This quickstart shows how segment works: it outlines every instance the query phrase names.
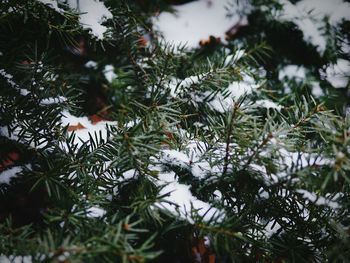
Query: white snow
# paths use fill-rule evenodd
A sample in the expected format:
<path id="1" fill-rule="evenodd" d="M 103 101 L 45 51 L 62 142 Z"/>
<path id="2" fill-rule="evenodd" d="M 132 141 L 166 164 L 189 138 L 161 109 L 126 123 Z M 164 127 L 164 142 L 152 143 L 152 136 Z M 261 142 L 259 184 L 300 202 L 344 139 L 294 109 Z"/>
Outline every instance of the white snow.
<path id="1" fill-rule="evenodd" d="M 264 199 L 268 199 L 269 197 L 269 193 L 266 191 L 261 187 L 258 192 L 258 194 L 259 198 Z"/>
<path id="2" fill-rule="evenodd" d="M 184 147 L 183 151 L 171 150 L 166 149 L 161 151 L 160 160 L 161 164 L 169 164 L 181 167 L 190 171 L 194 177 L 202 179 L 205 178 L 209 174 L 213 175 L 215 174 L 219 174 L 222 172 L 222 168 L 218 166 L 213 166 L 207 161 L 203 155 L 207 148 L 204 142 L 196 140 L 191 140 L 184 143 Z M 218 149 L 214 150 L 213 154 L 221 158 L 225 152 L 226 144 L 217 144 Z M 230 144 L 230 150 L 234 151 L 234 148 L 238 145 L 234 144 Z"/>
<path id="3" fill-rule="evenodd" d="M 114 66 L 112 65 L 106 65 L 103 70 L 104 75 L 108 82 L 110 83 L 117 77 L 117 73 L 116 75 L 114 71 Z"/>
<path id="4" fill-rule="evenodd" d="M 198 84 L 206 75 L 207 74 L 201 74 L 198 76 L 190 76 L 182 80 L 175 78 L 170 79 L 168 86 L 170 90 L 170 95 L 173 97 L 175 97 L 181 92 L 192 85 Z"/>
<path id="5" fill-rule="evenodd" d="M 195 92 L 190 92 L 190 95 L 195 105 L 198 103 L 202 103 L 206 102 L 212 109 L 222 113 L 226 112 L 231 110 L 234 102 L 238 101 L 241 96 L 250 94 L 259 87 L 261 84 L 255 82 L 254 78 L 242 72 L 241 77 L 242 75 L 242 80 L 234 81 L 226 88 L 214 95 L 212 91 L 206 91 L 201 93 Z"/>
<path id="6" fill-rule="evenodd" d="M 91 30 L 92 35 L 93 35 L 98 39 L 103 39 L 103 34 L 107 31 L 107 27 L 100 24 L 109 19 L 111 19 L 113 16 L 111 12 L 107 9 L 103 2 L 96 0 L 85 0 L 81 1 L 77 0 L 67 0 L 66 2 L 69 8 L 79 13 L 79 21 L 83 28 Z M 58 2 L 63 2 L 59 0 L 37 0 L 39 1 L 60 13 L 64 13 L 64 10 L 58 7 Z"/>
<path id="7" fill-rule="evenodd" d="M 232 97 L 231 96 L 224 98 L 219 92 L 216 96 L 206 103 L 212 108 L 212 109 L 217 111 L 223 113 L 230 110 L 232 108 L 234 101 Z M 196 96 L 194 97 L 194 101 L 198 102 L 202 102 L 211 95 L 211 92 L 207 91 L 202 94 L 202 97 Z"/>
<path id="8" fill-rule="evenodd" d="M 58 74 L 55 74 L 51 72 L 48 71 L 44 73 L 44 78 L 48 81 L 52 81 L 52 82 L 56 81 L 59 76 Z"/>
<path id="9" fill-rule="evenodd" d="M 311 165 L 316 165 L 320 166 L 325 165 L 329 165 L 330 161 L 327 159 L 321 157 L 317 158 L 317 156 L 313 154 L 302 152 L 292 152 L 284 148 L 280 148 L 279 151 L 280 156 L 282 160 L 281 164 L 287 166 L 285 167 L 291 168 L 297 164 L 301 167 L 305 167 Z"/>
<path id="10" fill-rule="evenodd" d="M 221 191 L 217 190 L 215 190 L 213 194 L 214 195 L 214 199 L 219 200 L 221 200 L 223 195 L 222 195 Z"/>
<path id="11" fill-rule="evenodd" d="M 70 255 L 71 254 L 67 251 L 65 251 L 65 252 L 57 257 L 58 262 L 65 262 L 69 261 L 68 258 Z"/>
<path id="12" fill-rule="evenodd" d="M 190 159 L 184 153 L 174 150 L 164 150 L 162 151 L 163 155 L 162 162 L 180 166 L 187 168 L 190 164 Z"/>
<path id="13" fill-rule="evenodd" d="M 257 84 L 255 80 L 250 76 L 246 74 L 242 74 L 243 80 L 244 81 L 237 81 L 233 82 L 229 85 L 227 89 L 228 89 L 232 97 L 236 100 L 241 97 L 241 96 L 250 94 L 261 85 Z"/>
<path id="14" fill-rule="evenodd" d="M 61 13 L 65 11 L 64 10 L 58 7 L 58 2 L 55 0 L 36 0 L 42 3 L 51 8 L 55 9 L 56 11 Z"/>
<path id="15" fill-rule="evenodd" d="M 202 216 L 205 221 L 209 221 L 213 217 L 217 218 L 217 220 L 223 220 L 223 212 L 213 207 L 209 204 L 200 200 L 193 196 L 190 190 L 190 186 L 183 184 L 178 183 L 175 177 L 175 173 L 173 172 L 166 173 L 161 171 L 158 175 L 158 179 L 154 181 L 158 185 L 166 185 L 162 189 L 159 194 L 162 195 L 166 195 L 164 198 L 166 202 L 157 202 L 155 206 L 166 209 L 175 215 L 177 215 L 187 220 L 191 223 L 194 223 L 194 219 L 191 213 L 192 209 L 196 210 L 199 216 Z"/>
<path id="16" fill-rule="evenodd" d="M 57 97 L 52 97 L 43 99 L 40 101 L 40 105 L 46 105 L 57 104 L 62 103 L 68 100 L 64 97 L 60 96 Z"/>
<path id="17" fill-rule="evenodd" d="M 206 147 L 204 143 L 196 140 L 191 140 L 184 144 L 185 148 L 181 151 L 166 149 L 162 150 L 159 157 L 153 160 L 158 164 L 148 167 L 152 170 L 158 172 L 158 178 L 151 178 L 155 184 L 165 187 L 160 191 L 160 195 L 167 194 L 164 198 L 166 202 L 159 202 L 154 205 L 166 209 L 175 215 L 179 216 L 187 220 L 192 224 L 195 220 L 190 213 L 192 207 L 196 210 L 199 216 L 204 216 L 204 220 L 209 221 L 213 215 L 218 220 L 223 220 L 224 213 L 213 207 L 208 203 L 204 202 L 193 196 L 190 190 L 190 186 L 177 182 L 177 175 L 172 171 L 168 172 L 167 164 L 175 165 L 187 169 L 192 172 L 192 175 L 198 178 L 203 179 L 209 172 L 212 174 L 218 173 L 220 169 L 217 167 L 211 167 L 209 163 L 201 157 L 205 151 Z M 219 191 L 214 192 L 219 196 Z"/>
<path id="18" fill-rule="evenodd" d="M 273 220 L 272 220 L 270 221 L 269 221 L 265 227 L 265 234 L 268 238 L 272 236 L 273 234 L 277 233 L 277 231 L 281 229 L 281 228 L 280 224 Z"/>
<path id="19" fill-rule="evenodd" d="M 74 132 L 75 134 L 74 144 L 78 144 L 78 146 L 80 146 L 85 142 L 89 141 L 90 137 L 90 135 L 94 137 L 95 132 L 98 136 L 102 135 L 102 139 L 105 140 L 107 139 L 107 127 L 116 125 L 118 123 L 111 121 L 101 121 L 95 124 L 92 124 L 88 117 L 77 117 L 71 114 L 67 111 L 63 111 L 62 114 L 63 115 L 61 119 L 62 126 L 78 126 L 79 124 L 83 126 L 84 127 L 80 129 L 76 129 L 75 131 L 68 132 L 70 133 Z M 62 146 L 65 148 L 64 144 Z"/>
<path id="20" fill-rule="evenodd" d="M 324 205 L 329 207 L 333 209 L 337 209 L 339 208 L 339 204 L 338 203 L 321 196 L 317 196 L 316 194 L 303 189 L 297 189 L 296 192 L 302 195 L 304 199 L 306 199 L 313 203 L 317 205 Z"/>
<path id="21" fill-rule="evenodd" d="M 86 0 L 82 1 L 72 0 L 68 0 L 67 2 L 70 8 L 80 13 L 79 17 L 79 21 L 85 29 L 91 29 L 91 33 L 98 39 L 103 39 L 103 35 L 107 30 L 106 26 L 100 25 L 105 21 L 113 17 L 112 13 L 105 7 L 104 3 L 97 0 Z"/>
<path id="22" fill-rule="evenodd" d="M 346 54 L 350 54 L 350 42 L 346 39 L 345 38 L 341 44 L 341 48 L 340 49 L 342 53 Z"/>
<path id="23" fill-rule="evenodd" d="M 299 10 L 303 10 L 307 12 L 311 11 L 311 16 L 312 16 L 320 20 L 327 16 L 331 25 L 335 25 L 345 19 L 346 20 L 350 19 L 350 3 L 346 2 L 342 0 L 302 0 L 296 4 Z"/>
<path id="24" fill-rule="evenodd" d="M 304 67 L 295 65 L 287 65 L 280 69 L 278 77 L 279 80 L 282 81 L 285 79 L 294 79 L 298 81 L 303 81 L 306 77 L 306 70 Z"/>
<path id="25" fill-rule="evenodd" d="M 345 111 L 347 119 L 349 116 L 350 118 L 350 107 L 346 107 Z M 348 149 L 348 152 L 350 152 L 350 146 Z M 350 133 L 350 128 L 349 131 Z"/>
<path id="26" fill-rule="evenodd" d="M 342 59 L 338 59 L 336 63 L 330 65 L 326 68 L 325 73 L 321 71 L 320 73 L 322 77 L 326 79 L 330 84 L 336 88 L 342 88 L 346 87 L 349 82 L 350 72 L 350 61 Z"/>
<path id="27" fill-rule="evenodd" d="M 0 69 L 0 75 L 5 78 L 8 83 L 9 84 L 13 87 L 16 88 L 19 86 L 12 80 L 13 78 L 13 76 L 5 71 L 4 69 Z"/>
<path id="28" fill-rule="evenodd" d="M 212 96 L 212 92 L 208 91 L 201 93 L 191 93 L 192 101 L 198 103 L 202 103 L 206 100 L 208 105 L 214 110 L 223 113 L 231 110 L 234 104 L 234 102 L 238 101 L 240 97 L 253 93 L 261 85 L 258 83 L 256 83 L 254 79 L 250 76 L 242 72 L 243 81 L 235 81 L 229 84 L 229 86 L 221 92 L 217 93 L 215 96 Z M 268 106 L 272 106 L 272 104 L 265 104 Z M 222 94 L 224 93 L 228 94 L 225 96 Z M 263 101 L 261 105 L 264 105 Z"/>
<path id="29" fill-rule="evenodd" d="M 0 173 L 0 184 L 10 184 L 11 179 L 17 177 L 17 175 L 23 171 L 23 168 L 19 166 L 15 166 Z"/>
<path id="30" fill-rule="evenodd" d="M 11 256 L 6 256 L 2 254 L 0 256 L 0 262 L 3 263 L 32 263 L 32 256 L 17 256 L 9 255 Z"/>
<path id="31" fill-rule="evenodd" d="M 236 51 L 235 54 L 228 55 L 225 60 L 224 63 L 224 65 L 225 67 L 230 65 L 233 64 L 237 63 L 245 54 L 245 50 L 244 49 L 240 49 Z"/>
<path id="32" fill-rule="evenodd" d="M 93 206 L 91 207 L 86 210 L 87 214 L 88 217 L 93 218 L 98 218 L 102 217 L 106 214 L 106 210 L 105 210 L 101 208 L 96 206 Z"/>
<path id="33" fill-rule="evenodd" d="M 21 95 L 24 96 L 26 96 L 31 93 L 26 89 L 19 89 Z"/>
<path id="34" fill-rule="evenodd" d="M 127 171 L 122 173 L 123 177 L 123 180 L 129 180 L 133 178 L 136 178 L 134 177 L 138 175 L 138 174 L 136 170 L 137 169 L 131 169 Z"/>
<path id="35" fill-rule="evenodd" d="M 21 135 L 21 130 L 22 130 L 20 126 L 15 127 L 11 127 L 13 128 L 10 135 L 9 127 L 7 126 L 0 126 L 0 134 L 10 139 L 11 140 L 18 141 L 16 142 L 28 143 L 27 136 L 22 134 Z M 47 141 L 43 138 L 40 138 L 35 141 L 34 140 L 30 140 L 29 146 L 33 148 L 39 149 L 44 147 L 47 145 Z"/>
<path id="36" fill-rule="evenodd" d="M 250 7 L 246 2 L 244 5 L 242 0 L 238 6 L 234 1 L 228 2 L 227 0 L 200 0 L 173 7 L 176 13 L 174 14 L 166 12 L 161 13 L 157 18 L 153 18 L 153 23 L 156 29 L 162 32 L 166 41 L 176 45 L 185 44 L 190 48 L 197 47 L 199 44 L 200 40 L 207 40 L 210 36 L 219 37 L 221 41 L 225 41 L 225 32 L 235 25 L 243 21 L 246 21 L 245 15 L 250 11 Z M 231 13 L 228 17 L 228 12 L 225 7 L 229 7 Z M 242 16 L 238 14 L 242 12 Z M 230 2 L 231 6 L 228 5 Z"/>
<path id="37" fill-rule="evenodd" d="M 63 111 L 62 114 L 63 116 L 61 120 L 63 126 L 70 125 L 78 125 L 78 123 L 82 124 L 85 127 L 91 125 L 92 125 L 90 121 L 87 116 L 81 117 L 77 117 L 71 114 L 67 111 Z"/>
<path id="38" fill-rule="evenodd" d="M 280 169 L 274 173 L 268 174 L 267 173 L 265 166 L 260 165 L 256 164 L 250 164 L 250 167 L 261 174 L 264 178 L 267 184 L 272 184 L 280 182 L 280 180 L 285 180 L 289 176 L 291 171 L 295 169 L 301 169 L 306 167 L 315 166 L 328 166 L 333 165 L 333 161 L 323 156 L 314 153 L 293 151 L 287 148 L 286 145 L 278 140 L 278 136 L 276 134 L 276 138 L 272 138 L 268 144 L 267 149 L 260 152 L 260 155 L 267 157 L 276 156 L 275 163 Z M 295 178 L 291 181 L 297 182 L 300 180 L 297 178 Z M 280 134 L 281 138 L 285 136 L 285 134 Z"/>
<path id="39" fill-rule="evenodd" d="M 96 69 L 97 67 L 97 63 L 94 61 L 91 60 L 87 62 L 87 64 L 86 62 L 84 66 L 87 68 Z"/>
<path id="40" fill-rule="evenodd" d="M 327 42 L 324 31 L 322 31 L 325 27 L 324 18 L 328 18 L 329 23 L 333 26 L 335 26 L 344 19 L 350 19 L 350 3 L 343 2 L 342 0 L 303 0 L 293 4 L 287 0 L 279 0 L 279 3 L 283 5 L 283 10 L 279 14 L 278 19 L 295 23 L 302 32 L 303 32 L 304 40 L 315 46 L 322 56 L 326 48 Z"/>
<path id="41" fill-rule="evenodd" d="M 194 150 L 190 150 L 189 155 L 191 156 L 191 160 L 184 152 L 180 152 L 175 150 L 163 150 L 162 153 L 162 157 L 161 162 L 165 164 L 169 164 L 178 166 L 187 169 L 191 172 L 193 176 L 200 178 L 204 178 L 206 174 L 210 172 L 212 170 L 210 166 L 207 162 L 203 161 L 200 161 L 200 156 L 196 155 Z"/>
<path id="42" fill-rule="evenodd" d="M 0 76 L 1 76 L 6 79 L 7 83 L 11 86 L 19 91 L 22 96 L 25 96 L 29 94 L 30 93 L 27 89 L 21 88 L 13 81 L 13 76 L 5 71 L 4 69 L 0 69 Z"/>
<path id="43" fill-rule="evenodd" d="M 311 85 L 311 92 L 313 96 L 318 97 L 323 96 L 324 94 L 324 93 L 321 87 L 319 82 L 315 81 L 314 81 L 310 83 Z"/>
<path id="44" fill-rule="evenodd" d="M 10 184 L 12 178 L 16 178 L 23 170 L 23 166 L 15 166 L 0 173 L 0 184 Z M 24 166 L 28 169 L 30 169 L 33 167 L 29 164 L 27 164 Z"/>
<path id="45" fill-rule="evenodd" d="M 282 106 L 272 101 L 266 99 L 264 100 L 258 100 L 255 102 L 255 106 L 267 108 L 271 109 L 275 109 L 279 111 L 282 109 Z"/>

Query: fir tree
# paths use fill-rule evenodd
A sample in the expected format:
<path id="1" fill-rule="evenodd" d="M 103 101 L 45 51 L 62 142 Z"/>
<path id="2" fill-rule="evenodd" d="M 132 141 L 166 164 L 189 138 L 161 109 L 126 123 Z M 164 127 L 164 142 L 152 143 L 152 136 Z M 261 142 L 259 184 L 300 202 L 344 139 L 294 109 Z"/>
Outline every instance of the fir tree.
<path id="1" fill-rule="evenodd" d="M 340 83 L 325 75 L 338 62 L 349 61 L 349 55 L 341 47 L 349 43 L 348 22 L 345 18 L 335 25 L 331 16 L 322 19 L 326 45 L 316 45 L 293 18 L 284 14 L 282 19 L 276 19 L 276 13 L 297 5 L 298 1 L 250 1 L 252 11 L 248 16 L 249 23 L 229 32 L 225 42 L 212 37 L 196 49 L 167 43 L 153 25 L 156 12 L 171 10 L 171 1 L 107 1 L 4 0 L 0 5 L 0 261 L 49 262 L 347 262 L 350 255 L 349 231 L 350 119 L 346 112 L 349 95 L 348 71 Z M 287 70 L 292 68 L 303 72 L 291 77 Z"/>

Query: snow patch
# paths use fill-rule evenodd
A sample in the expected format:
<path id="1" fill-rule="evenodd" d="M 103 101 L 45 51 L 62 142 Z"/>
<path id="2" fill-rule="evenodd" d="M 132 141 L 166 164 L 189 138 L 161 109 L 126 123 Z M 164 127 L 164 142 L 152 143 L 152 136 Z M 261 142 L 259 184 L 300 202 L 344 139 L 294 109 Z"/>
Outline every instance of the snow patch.
<path id="1" fill-rule="evenodd" d="M 188 167 L 189 164 L 190 166 L 190 159 L 184 153 L 174 150 L 163 150 L 163 157 L 162 162 L 180 166 L 184 167 Z"/>
<path id="2" fill-rule="evenodd" d="M 327 17 L 331 25 L 335 25 L 344 20 L 350 20 L 350 3 L 346 2 L 342 0 L 331 0 L 333 1 L 325 0 L 302 0 L 296 4 L 297 8 L 306 12 L 311 12 L 311 16 L 319 20 L 324 19 L 322 18 Z"/>
<path id="3" fill-rule="evenodd" d="M 164 186 L 161 190 L 159 194 L 164 196 L 165 202 L 159 202 L 154 205 L 157 207 L 162 208 L 167 210 L 174 214 L 179 216 L 187 220 L 191 223 L 194 223 L 194 219 L 191 213 L 192 209 L 196 210 L 199 216 L 203 217 L 203 220 L 208 221 L 216 217 L 220 222 L 223 218 L 223 212 L 213 207 L 209 204 L 200 200 L 193 196 L 190 190 L 190 186 L 183 184 L 178 183 L 175 177 L 175 172 L 166 173 L 161 171 L 158 175 L 158 180 L 154 180 L 156 184 L 161 186 L 162 185 Z"/>
<path id="4" fill-rule="evenodd" d="M 14 178 L 16 178 L 20 172 L 21 173 L 23 170 L 23 168 L 19 166 L 17 166 L 6 170 L 1 173 L 0 174 L 0 184 L 7 184 L 9 185 L 11 180 Z"/>
<path id="5" fill-rule="evenodd" d="M 304 67 L 295 65 L 287 65 L 280 69 L 278 77 L 279 80 L 282 81 L 285 79 L 294 79 L 298 81 L 303 81 L 306 77 L 306 70 Z"/>
<path id="6" fill-rule="evenodd" d="M 221 191 L 217 190 L 215 190 L 213 194 L 214 195 L 214 199 L 217 200 L 222 200 L 223 195 L 222 195 Z"/>
<path id="7" fill-rule="evenodd" d="M 83 28 L 87 29 L 91 29 L 91 33 L 98 39 L 103 39 L 103 34 L 107 31 L 107 27 L 100 24 L 109 19 L 111 19 L 113 16 L 111 12 L 105 7 L 104 3 L 97 0 L 83 0 L 85 1 L 68 0 L 67 2 L 70 8 L 80 13 L 79 17 L 79 21 L 83 27 Z"/>
<path id="8" fill-rule="evenodd" d="M 84 67 L 94 69 L 98 68 L 97 67 L 97 63 L 94 61 L 91 60 L 89 61 L 86 63 L 85 63 Z"/>
<path id="9" fill-rule="evenodd" d="M 57 104 L 62 103 L 67 101 L 68 100 L 64 97 L 60 96 L 53 98 L 52 97 L 43 99 L 40 101 L 40 105 L 46 105 Z"/>
<path id="10" fill-rule="evenodd" d="M 217 166 L 213 166 L 204 158 L 203 154 L 206 148 L 205 144 L 203 142 L 195 140 L 190 140 L 187 144 L 182 152 L 174 150 L 162 150 L 160 160 L 161 164 L 168 164 L 178 166 L 189 170 L 193 176 L 200 179 L 204 179 L 209 174 L 218 174 L 221 172 L 221 168 Z M 219 145 L 219 149 L 214 152 L 217 156 L 221 156 L 224 152 L 225 146 L 223 145 Z M 233 147 L 237 145 L 233 144 L 229 146 Z"/>
<path id="11" fill-rule="evenodd" d="M 24 96 L 26 96 L 31 93 L 26 89 L 19 89 L 21 95 Z"/>
<path id="12" fill-rule="evenodd" d="M 256 106 L 270 109 L 275 109 L 279 111 L 282 109 L 282 106 L 272 101 L 268 100 L 264 99 L 266 100 L 259 100 L 255 102 L 255 104 Z"/>
<path id="13" fill-rule="evenodd" d="M 79 13 L 79 21 L 83 28 L 91 30 L 92 35 L 93 35 L 98 39 L 103 39 L 103 34 L 107 31 L 107 27 L 100 24 L 113 17 L 112 13 L 107 9 L 103 2 L 96 0 L 86 0 L 82 1 L 74 0 L 67 0 L 66 3 L 69 8 Z M 62 0 L 37 0 L 46 5 L 60 13 L 64 13 L 64 10 L 58 7 L 58 3 L 62 3 Z"/>
<path id="14" fill-rule="evenodd" d="M 185 89 L 191 87 L 189 86 L 197 84 L 207 75 L 205 74 L 201 74 L 198 76 L 190 76 L 182 80 L 176 79 L 177 78 L 172 78 L 169 83 L 168 86 L 170 90 L 170 94 L 172 97 L 176 97 L 179 93 Z"/>
<path id="15" fill-rule="evenodd" d="M 8 84 L 14 88 L 18 88 L 18 85 L 12 80 L 13 78 L 13 76 L 5 71 L 4 69 L 0 69 L 0 75 L 4 78 L 5 78 Z"/>
<path id="16" fill-rule="evenodd" d="M 235 54 L 228 55 L 225 59 L 224 63 L 224 67 L 229 66 L 229 65 L 237 63 L 245 54 L 245 50 L 244 49 L 240 49 L 236 51 Z"/>
<path id="17" fill-rule="evenodd" d="M 269 238 L 273 235 L 277 233 L 281 228 L 281 225 L 280 224 L 273 220 L 271 221 L 270 221 L 266 224 L 265 229 L 265 235 Z"/>
<path id="18" fill-rule="evenodd" d="M 38 1 L 51 8 L 55 10 L 60 13 L 64 12 L 64 10 L 58 7 L 58 2 L 55 0 L 38 0 Z"/>
<path id="19" fill-rule="evenodd" d="M 28 143 L 27 138 L 29 137 L 28 136 L 21 134 L 21 128 L 20 126 L 14 127 L 10 134 L 10 130 L 8 126 L 0 126 L 0 134 L 3 136 L 8 138 L 8 139 L 23 143 Z M 43 148 L 47 145 L 47 141 L 43 138 L 38 138 L 36 141 L 32 140 L 30 140 L 29 146 L 33 148 L 39 149 Z"/>
<path id="20" fill-rule="evenodd" d="M 218 93 L 214 96 L 212 96 L 213 92 L 207 91 L 200 94 L 191 94 L 192 100 L 197 103 L 201 103 L 206 102 L 212 109 L 222 113 L 224 113 L 231 110 L 234 104 L 234 103 L 238 101 L 240 97 L 251 94 L 255 90 L 261 85 L 256 83 L 254 79 L 250 76 L 244 73 L 242 74 L 243 80 L 241 81 L 235 81 L 231 83 L 228 87 L 221 92 Z M 224 96 L 223 94 L 227 94 Z"/>
<path id="21" fill-rule="evenodd" d="M 259 198 L 264 199 L 268 199 L 269 197 L 269 193 L 261 187 L 258 192 L 258 194 Z"/>
<path id="22" fill-rule="evenodd" d="M 323 96 L 324 94 L 324 93 L 321 87 L 319 82 L 315 81 L 314 81 L 310 83 L 311 87 L 311 92 L 313 96 L 318 97 Z"/>
<path id="23" fill-rule="evenodd" d="M 245 74 L 243 74 L 243 81 L 237 81 L 233 82 L 229 85 L 227 89 L 230 93 L 232 97 L 236 100 L 240 98 L 241 96 L 250 94 L 256 89 L 259 87 L 259 83 L 258 85 L 253 78 Z"/>
<path id="24" fill-rule="evenodd" d="M 88 117 L 77 117 L 71 114 L 67 111 L 63 111 L 61 119 L 62 126 L 82 126 L 82 127 L 73 131 L 69 132 L 70 133 L 74 132 L 75 134 L 74 144 L 78 144 L 79 147 L 85 142 L 89 141 L 90 135 L 94 137 L 95 132 L 100 138 L 100 134 L 103 140 L 107 139 L 107 126 L 113 126 L 117 124 L 116 122 L 108 121 L 101 121 L 95 124 L 92 124 Z M 63 148 L 66 148 L 65 145 L 62 145 Z"/>
<path id="25" fill-rule="evenodd" d="M 338 88 L 342 88 L 346 87 L 349 82 L 350 70 L 350 61 L 342 59 L 338 59 L 336 63 L 330 65 L 326 68 L 325 72 L 320 72 L 321 76 L 322 77 L 328 81 L 333 87 Z"/>
<path id="26" fill-rule="evenodd" d="M 157 18 L 153 18 L 153 23 L 158 30 L 162 32 L 166 41 L 176 45 L 185 44 L 189 47 L 192 48 L 198 47 L 200 40 L 207 40 L 210 36 L 219 37 L 223 41 L 225 41 L 226 33 L 229 29 L 244 20 L 246 20 L 246 14 L 250 12 L 251 9 L 247 2 L 245 5 L 241 0 L 239 5 L 232 1 L 230 7 L 227 0 L 217 0 L 213 1 L 207 0 L 200 0 L 172 7 L 175 9 L 175 14 L 164 12 L 160 14 Z M 229 15 L 225 7 L 229 7 L 231 14 Z"/>
<path id="27" fill-rule="evenodd" d="M 308 200 L 313 203 L 317 205 L 324 205 L 329 207 L 333 209 L 337 209 L 339 208 L 339 204 L 338 203 L 321 196 L 317 196 L 316 194 L 303 189 L 299 189 L 295 191 L 303 196 L 303 198 Z"/>
<path id="28" fill-rule="evenodd" d="M 93 206 L 91 207 L 86 210 L 87 214 L 88 217 L 93 218 L 99 218 L 103 217 L 106 213 L 106 210 L 105 210 L 101 208 L 96 206 Z"/>
<path id="29" fill-rule="evenodd" d="M 104 75 L 105 77 L 109 83 L 113 83 L 112 82 L 116 77 L 117 79 L 117 74 L 115 74 L 114 69 L 115 69 L 113 65 L 106 65 L 103 70 Z"/>
<path id="30" fill-rule="evenodd" d="M 32 256 L 19 256 L 9 255 L 11 256 L 0 255 L 0 262 L 3 263 L 33 263 Z"/>
<path id="31" fill-rule="evenodd" d="M 316 47 L 318 52 L 323 55 L 326 49 L 327 43 L 325 33 L 321 30 L 325 28 L 324 18 L 327 18 L 331 26 L 335 26 L 340 22 L 345 19 L 349 20 L 350 16 L 350 3 L 347 3 L 341 0 L 305 0 L 299 1 L 295 4 L 293 4 L 287 0 L 279 0 L 279 3 L 283 6 L 283 10 L 279 14 L 277 18 L 283 21 L 294 22 L 302 32 L 305 41 L 310 43 Z"/>
<path id="32" fill-rule="evenodd" d="M 329 165 L 330 161 L 320 156 L 316 156 L 313 154 L 302 152 L 291 152 L 284 148 L 280 148 L 279 151 L 280 155 L 282 159 L 282 163 L 280 164 L 283 164 L 289 168 L 290 168 L 294 167 L 297 163 L 300 167 L 306 167 L 310 165 L 316 165 L 320 166 L 325 165 Z"/>

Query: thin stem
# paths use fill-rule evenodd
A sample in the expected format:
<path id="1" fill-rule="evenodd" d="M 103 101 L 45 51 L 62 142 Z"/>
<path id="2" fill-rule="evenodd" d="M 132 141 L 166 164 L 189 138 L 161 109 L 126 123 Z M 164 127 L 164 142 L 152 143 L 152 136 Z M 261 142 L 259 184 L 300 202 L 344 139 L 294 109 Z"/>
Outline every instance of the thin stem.
<path id="1" fill-rule="evenodd" d="M 237 111 L 239 107 L 237 103 L 234 103 L 233 110 L 229 123 L 226 140 L 226 145 L 224 161 L 223 174 L 224 176 L 227 172 L 229 161 L 229 156 L 230 156 L 229 152 L 230 148 L 229 147 L 231 143 L 231 137 L 233 129 L 233 123 L 236 116 Z"/>

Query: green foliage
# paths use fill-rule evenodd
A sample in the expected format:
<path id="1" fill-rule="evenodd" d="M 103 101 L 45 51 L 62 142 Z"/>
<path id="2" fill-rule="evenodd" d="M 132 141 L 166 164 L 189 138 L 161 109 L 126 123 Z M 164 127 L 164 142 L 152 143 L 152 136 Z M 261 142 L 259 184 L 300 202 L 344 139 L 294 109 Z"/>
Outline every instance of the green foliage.
<path id="1" fill-rule="evenodd" d="M 108 32 L 103 40 L 97 40 L 79 25 L 78 15 L 62 4 L 63 12 L 58 12 L 38 1 L 11 0 L 0 3 L 0 169 L 0 180 L 6 170 L 21 166 L 20 174 L 8 184 L 0 184 L 0 256 L 30 256 L 34 262 L 195 262 L 192 249 L 203 237 L 210 240 L 210 250 L 219 262 L 347 262 L 349 253 L 350 118 L 344 111 L 346 97 L 324 80 L 321 85 L 325 95 L 315 98 L 310 95 L 312 81 L 320 79 L 318 69 L 336 58 L 326 52 L 323 58 L 312 52 L 311 62 L 276 42 L 276 34 L 293 26 L 271 21 L 269 15 L 262 12 L 250 19 L 252 29 L 242 36 L 223 44 L 192 50 L 163 43 L 152 29 L 150 17 L 156 9 L 171 9 L 163 2 L 105 1 L 114 17 L 105 22 Z M 187 186 L 194 197 L 220 212 L 208 217 L 211 211 L 199 211 L 194 206 L 186 216 L 165 208 L 172 205 L 166 183 L 159 183 L 162 176 L 169 178 L 173 175 L 179 184 Z M 91 132 L 85 141 L 61 123 L 68 112 L 77 116 L 99 114 L 110 121 L 104 132 Z M 291 62 L 306 66 L 311 73 L 302 81 L 277 79 L 280 67 Z M 232 98 L 227 89 L 233 82 L 244 81 L 248 78 L 258 84 L 255 90 L 236 99 Z M 170 149 L 188 155 L 191 162 L 165 161 L 164 151 Z M 104 78 L 105 65 L 113 64 L 117 77 L 110 82 Z M 293 36 L 305 53 L 313 49 L 302 42 L 298 31 Z M 239 61 L 232 58 L 243 44 L 246 54 Z M 12 151 L 21 156 L 8 165 L 3 165 Z M 140 40 L 146 33 L 153 37 L 148 46 L 140 45 Z M 95 70 L 83 66 L 90 58 L 98 62 Z M 281 107 L 264 107 L 262 100 L 278 103 Z M 277 4 L 272 1 L 255 1 L 257 5 Z M 199 177 L 196 164 L 206 167 Z M 284 90 L 284 84 L 289 84 L 290 92 Z M 262 77 L 262 68 L 268 72 Z M 264 29 L 266 34 L 256 34 Z M 87 56 L 79 49 L 86 49 Z M 198 154 L 195 160 L 193 150 Z"/>

